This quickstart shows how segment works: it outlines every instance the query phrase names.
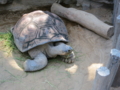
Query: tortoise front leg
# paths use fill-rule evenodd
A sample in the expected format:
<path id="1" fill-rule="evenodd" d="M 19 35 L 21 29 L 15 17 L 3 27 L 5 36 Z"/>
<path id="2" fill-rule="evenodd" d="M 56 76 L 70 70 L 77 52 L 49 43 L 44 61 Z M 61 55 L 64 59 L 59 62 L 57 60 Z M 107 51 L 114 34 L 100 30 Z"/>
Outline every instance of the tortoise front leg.
<path id="1" fill-rule="evenodd" d="M 62 57 L 64 62 L 69 63 L 73 63 L 75 60 L 75 55 L 73 51 L 67 54 L 62 56 L 61 54 L 61 58 Z"/>
<path id="2" fill-rule="evenodd" d="M 29 59 L 24 62 L 24 70 L 27 71 L 34 71 L 39 70 L 43 68 L 47 65 L 48 61 L 46 56 L 42 53 L 41 53 L 37 55 L 34 60 L 31 60 Z"/>
<path id="3" fill-rule="evenodd" d="M 69 63 L 73 63 L 75 60 L 75 55 L 73 51 L 73 48 L 70 46 L 66 44 L 61 42 L 58 42 L 54 45 L 56 46 L 47 46 L 50 48 L 47 49 L 48 55 L 49 56 L 55 56 L 60 55 L 63 59 L 64 62 Z"/>

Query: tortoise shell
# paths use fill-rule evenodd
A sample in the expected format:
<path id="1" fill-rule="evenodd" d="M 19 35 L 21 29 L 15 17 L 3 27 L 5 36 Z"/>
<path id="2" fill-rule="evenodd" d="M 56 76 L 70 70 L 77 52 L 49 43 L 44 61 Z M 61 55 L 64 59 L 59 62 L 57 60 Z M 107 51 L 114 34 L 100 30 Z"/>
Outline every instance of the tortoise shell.
<path id="1" fill-rule="evenodd" d="M 13 28 L 12 33 L 14 37 L 14 41 L 16 45 L 21 52 L 25 52 L 39 45 L 41 45 L 51 42 L 61 41 L 68 42 L 68 33 L 63 21 L 62 20 L 61 18 L 54 14 L 48 11 L 44 11 L 38 10 L 27 14 L 24 14 L 22 17 L 16 24 Z"/>

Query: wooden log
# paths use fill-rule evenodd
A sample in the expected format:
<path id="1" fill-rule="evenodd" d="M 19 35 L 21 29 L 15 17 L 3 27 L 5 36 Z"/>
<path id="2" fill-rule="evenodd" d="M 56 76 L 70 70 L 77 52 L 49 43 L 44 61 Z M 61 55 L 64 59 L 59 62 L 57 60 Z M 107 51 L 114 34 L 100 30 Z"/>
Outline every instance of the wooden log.
<path id="1" fill-rule="evenodd" d="M 117 23 L 116 22 L 116 18 L 118 14 L 120 11 L 118 10 L 119 8 L 119 4 L 120 0 L 114 0 L 114 4 L 113 17 L 113 24 Z"/>
<path id="2" fill-rule="evenodd" d="M 114 72 L 114 78 L 113 76 L 114 79 L 112 83 L 112 87 L 116 87 L 120 86 L 120 62 L 118 63 L 117 61 L 117 65 L 116 70 L 118 71 Z M 116 49 L 120 50 L 120 34 L 117 39 L 117 44 L 115 45 Z"/>
<path id="3" fill-rule="evenodd" d="M 113 48 L 116 48 L 117 40 L 120 33 L 120 17 L 119 19 L 120 11 L 120 4 L 119 2 L 117 6 L 119 7 L 114 8 L 118 10 L 119 11 L 114 10 L 114 13 L 117 13 L 113 15 L 115 15 L 114 20 L 114 32 L 115 36 L 114 34 Z M 116 2 L 117 4 L 117 1 Z"/>
<path id="4" fill-rule="evenodd" d="M 107 90 L 110 90 L 110 88 L 113 82 L 118 69 L 120 64 L 120 51 L 116 49 L 112 49 L 111 51 L 111 55 L 110 62 L 109 62 L 107 67 L 109 68 L 111 73 L 108 78 Z M 120 43 L 119 42 L 119 44 L 120 44 Z"/>
<path id="5" fill-rule="evenodd" d="M 54 3 L 51 8 L 51 12 L 52 12 L 60 16 L 68 19 L 72 21 L 76 22 L 89 29 L 93 31 L 101 36 L 103 36 L 103 37 L 108 39 L 112 36 L 114 32 L 113 31 L 113 26 L 108 25 L 104 23 L 92 14 L 86 12 L 81 10 L 79 10 L 72 8 L 66 8 L 56 3 Z"/>
<path id="6" fill-rule="evenodd" d="M 120 15 L 120 0 L 114 0 L 114 30 L 115 36 L 114 34 L 113 48 L 117 48 L 116 49 L 120 50 L 120 17 L 119 19 Z M 112 87 L 116 87 L 120 86 L 120 64 L 117 72 L 116 74 L 115 72 L 116 75 L 112 84 Z"/>
<path id="7" fill-rule="evenodd" d="M 108 76 L 109 74 L 110 76 L 110 72 L 108 68 L 106 67 L 102 67 L 98 68 L 96 72 L 96 76 L 94 81 L 94 85 L 92 90 L 107 90 L 105 84 L 106 86 L 107 80 L 106 80 Z"/>
<path id="8" fill-rule="evenodd" d="M 111 87 L 120 87 L 120 65 L 119 67 L 115 77 Z"/>
<path id="9" fill-rule="evenodd" d="M 120 33 L 117 39 L 116 49 L 120 50 Z"/>
<path id="10" fill-rule="evenodd" d="M 120 63 L 120 51 L 116 49 L 112 49 L 111 51 L 111 55 L 109 65 L 108 63 L 107 67 L 102 67 L 97 70 L 96 76 L 94 81 L 94 85 L 92 90 L 110 90 L 110 88 L 111 86 L 117 71 Z"/>

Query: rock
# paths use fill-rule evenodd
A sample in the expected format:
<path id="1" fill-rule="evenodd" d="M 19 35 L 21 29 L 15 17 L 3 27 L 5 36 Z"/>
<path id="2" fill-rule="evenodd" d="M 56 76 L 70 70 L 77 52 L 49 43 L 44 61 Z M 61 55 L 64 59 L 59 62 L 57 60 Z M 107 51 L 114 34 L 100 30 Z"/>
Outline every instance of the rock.
<path id="1" fill-rule="evenodd" d="M 61 0 L 62 3 L 67 4 L 72 4 L 76 2 L 76 0 Z"/>
<path id="2" fill-rule="evenodd" d="M 15 0 L 7 0 L 7 3 L 10 4 Z"/>
<path id="3" fill-rule="evenodd" d="M 81 6 L 81 5 L 83 1 L 84 0 L 77 0 L 76 6 Z"/>
<path id="4" fill-rule="evenodd" d="M 77 0 L 57 0 L 54 2 L 61 4 L 59 3 L 66 4 L 71 4 L 76 3 Z"/>
<path id="5" fill-rule="evenodd" d="M 113 0 L 91 0 L 93 1 L 103 3 L 109 4 L 113 4 Z"/>
<path id="6" fill-rule="evenodd" d="M 90 1 L 86 0 L 82 2 L 82 8 L 83 10 L 87 10 L 90 9 Z"/>
<path id="7" fill-rule="evenodd" d="M 12 0 L 0 0 L 0 4 L 5 4 L 12 3 L 14 1 Z"/>
<path id="8" fill-rule="evenodd" d="M 83 7 L 83 11 L 84 10 L 90 9 L 90 7 L 95 8 L 101 7 L 103 4 L 106 4 L 110 5 L 108 4 L 113 4 L 113 0 L 77 0 L 76 6 L 82 6 Z"/>
<path id="9" fill-rule="evenodd" d="M 6 4 L 7 2 L 7 0 L 0 0 L 0 4 Z"/>
<path id="10" fill-rule="evenodd" d="M 83 11 L 84 10 L 88 10 L 92 8 L 97 8 L 103 6 L 103 3 L 97 2 L 95 2 L 95 0 L 94 1 L 88 0 L 77 0 L 77 2 L 76 6 L 82 6 Z M 98 0 L 96 0 L 96 1 L 97 1 Z"/>
<path id="11" fill-rule="evenodd" d="M 98 8 L 104 5 L 102 4 L 104 3 L 100 3 L 91 1 L 91 8 Z"/>

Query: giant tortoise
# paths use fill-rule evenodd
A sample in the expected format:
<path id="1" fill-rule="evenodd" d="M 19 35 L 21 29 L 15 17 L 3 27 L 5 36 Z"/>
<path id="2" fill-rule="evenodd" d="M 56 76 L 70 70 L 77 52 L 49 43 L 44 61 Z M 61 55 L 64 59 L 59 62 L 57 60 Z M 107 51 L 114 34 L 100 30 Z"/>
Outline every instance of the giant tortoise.
<path id="1" fill-rule="evenodd" d="M 75 58 L 73 50 L 73 48 L 65 43 L 69 42 L 68 41 L 68 33 L 63 21 L 62 20 L 61 18 L 54 14 L 48 11 L 44 11 L 38 10 L 36 11 L 34 11 L 27 14 L 25 14 L 20 18 L 16 24 L 12 29 L 11 31 L 13 35 L 14 39 L 14 41 L 16 45 L 21 52 L 28 52 L 28 53 L 31 57 L 34 60 L 31 60 L 29 59 L 24 62 L 24 70 L 27 71 L 34 71 L 39 70 L 43 68 L 47 65 L 48 61 L 47 58 L 50 58 L 55 57 L 58 55 L 62 57 L 64 62 L 70 63 L 74 62 L 74 58 Z"/>

